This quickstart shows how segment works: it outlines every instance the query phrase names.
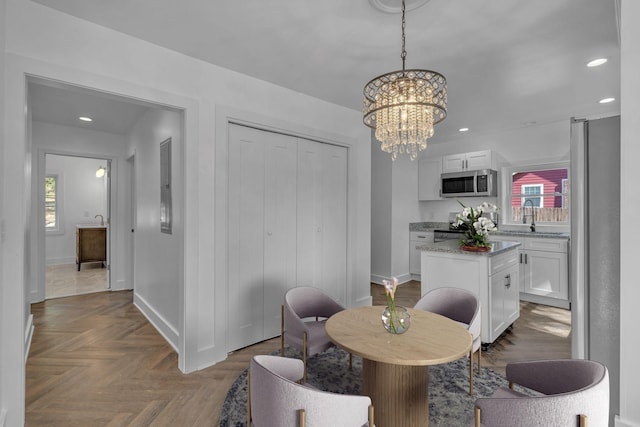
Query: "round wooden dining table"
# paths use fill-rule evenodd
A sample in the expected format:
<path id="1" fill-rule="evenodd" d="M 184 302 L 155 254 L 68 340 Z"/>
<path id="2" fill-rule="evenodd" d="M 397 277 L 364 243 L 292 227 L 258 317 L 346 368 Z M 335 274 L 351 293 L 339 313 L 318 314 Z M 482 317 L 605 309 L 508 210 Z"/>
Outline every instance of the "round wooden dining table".
<path id="1" fill-rule="evenodd" d="M 398 335 L 387 332 L 383 326 L 381 318 L 384 306 L 367 306 L 343 310 L 330 317 L 326 323 L 326 334 L 338 347 L 363 358 L 363 366 L 362 377 L 363 381 L 362 394 L 370 396 L 374 409 L 375 423 L 376 427 L 403 427 L 428 426 L 429 420 L 428 387 L 428 366 L 450 362 L 467 355 L 472 346 L 472 337 L 465 327 L 443 316 L 421 310 L 408 309 L 411 316 L 411 325 L 405 333 Z"/>

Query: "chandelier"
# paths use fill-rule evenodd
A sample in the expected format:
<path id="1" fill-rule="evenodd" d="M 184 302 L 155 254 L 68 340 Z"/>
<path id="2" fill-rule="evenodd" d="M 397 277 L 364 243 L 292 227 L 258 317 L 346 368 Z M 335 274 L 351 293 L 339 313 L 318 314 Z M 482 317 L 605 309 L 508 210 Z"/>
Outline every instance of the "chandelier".
<path id="1" fill-rule="evenodd" d="M 405 69 L 406 52 L 405 45 L 405 0 L 402 0 L 402 70 L 383 74 L 373 79 L 364 86 L 364 94 L 363 123 L 369 127 L 375 129 L 375 137 L 381 144 L 382 151 L 390 153 L 393 161 L 400 154 L 407 153 L 411 160 L 415 160 L 419 152 L 427 147 L 427 139 L 434 135 L 434 125 L 445 119 L 447 111 L 447 100 L 446 79 L 442 74 L 429 70 Z"/>

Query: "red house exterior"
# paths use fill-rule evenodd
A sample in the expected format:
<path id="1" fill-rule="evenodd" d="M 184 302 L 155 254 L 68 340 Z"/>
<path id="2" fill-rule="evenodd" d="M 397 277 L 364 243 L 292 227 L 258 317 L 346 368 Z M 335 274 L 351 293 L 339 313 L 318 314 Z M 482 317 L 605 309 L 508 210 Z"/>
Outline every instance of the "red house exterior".
<path id="1" fill-rule="evenodd" d="M 568 169 L 550 169 L 552 170 L 534 171 L 514 174 L 512 181 L 512 195 L 524 194 L 527 185 L 532 194 L 530 198 L 537 198 L 537 187 L 542 186 L 540 193 L 544 194 L 563 193 L 563 183 L 568 182 Z M 538 207 L 551 208 L 560 208 L 564 207 L 562 196 L 548 197 L 543 197 L 543 205 Z M 516 197 L 512 197 L 512 207 L 522 206 L 527 197 L 520 198 Z"/>

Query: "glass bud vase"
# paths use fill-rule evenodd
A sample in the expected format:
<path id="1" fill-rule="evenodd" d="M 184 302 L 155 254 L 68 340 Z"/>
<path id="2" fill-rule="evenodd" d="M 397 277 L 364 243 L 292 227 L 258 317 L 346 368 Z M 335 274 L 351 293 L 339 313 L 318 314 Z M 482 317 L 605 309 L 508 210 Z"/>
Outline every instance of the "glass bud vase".
<path id="1" fill-rule="evenodd" d="M 389 333 L 396 334 L 401 334 L 407 331 L 411 322 L 411 317 L 407 309 L 401 306 L 396 306 L 393 308 L 386 306 L 382 313 L 382 322 L 384 327 Z"/>

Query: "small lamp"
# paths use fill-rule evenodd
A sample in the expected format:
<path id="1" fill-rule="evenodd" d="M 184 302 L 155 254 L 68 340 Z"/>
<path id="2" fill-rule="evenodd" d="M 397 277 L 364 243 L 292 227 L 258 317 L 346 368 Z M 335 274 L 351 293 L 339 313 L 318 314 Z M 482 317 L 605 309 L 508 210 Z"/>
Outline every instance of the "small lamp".
<path id="1" fill-rule="evenodd" d="M 100 166 L 97 170 L 95 176 L 98 178 L 100 178 L 104 176 L 106 171 L 106 169 L 104 166 Z"/>

